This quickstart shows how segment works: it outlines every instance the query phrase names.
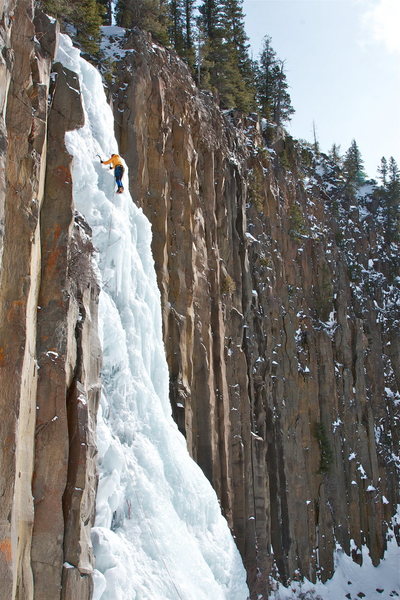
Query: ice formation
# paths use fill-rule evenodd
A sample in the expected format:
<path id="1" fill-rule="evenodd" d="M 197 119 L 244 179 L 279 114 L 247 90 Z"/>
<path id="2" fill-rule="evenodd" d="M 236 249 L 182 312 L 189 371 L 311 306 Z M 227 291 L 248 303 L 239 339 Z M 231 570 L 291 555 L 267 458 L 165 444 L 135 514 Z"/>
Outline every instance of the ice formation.
<path id="1" fill-rule="evenodd" d="M 183 438 L 172 419 L 168 395 L 168 374 L 162 339 L 160 299 L 151 251 L 151 229 L 148 221 L 127 192 L 115 195 L 113 173 L 100 164 L 97 154 L 105 158 L 118 152 L 111 109 L 107 104 L 100 75 L 95 68 L 81 58 L 68 37 L 62 36 L 57 59 L 79 75 L 85 115 L 85 126 L 66 135 L 67 150 L 73 155 L 73 184 L 75 205 L 91 226 L 101 287 L 100 302 L 100 324 L 103 352 L 103 391 L 98 418 L 99 482 L 93 542 L 96 560 L 94 600 L 209 600 L 246 600 L 248 594 L 242 562 L 211 485 L 189 455 Z"/>

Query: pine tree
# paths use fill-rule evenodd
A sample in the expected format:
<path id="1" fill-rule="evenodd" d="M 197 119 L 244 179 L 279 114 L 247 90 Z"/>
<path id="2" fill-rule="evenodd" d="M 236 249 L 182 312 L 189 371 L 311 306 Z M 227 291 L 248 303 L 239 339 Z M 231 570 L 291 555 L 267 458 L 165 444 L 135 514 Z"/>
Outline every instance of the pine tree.
<path id="1" fill-rule="evenodd" d="M 103 20 L 103 24 L 106 25 L 111 25 L 112 19 L 112 4 L 111 0 L 97 0 L 97 2 L 102 8 Z"/>
<path id="2" fill-rule="evenodd" d="M 288 86 L 284 69 L 284 62 L 278 59 L 275 52 L 272 47 L 270 36 L 264 37 L 264 46 L 260 56 L 257 72 L 257 100 L 261 114 L 269 120 L 279 124 L 289 120 L 294 111 L 288 91 Z"/>
<path id="3" fill-rule="evenodd" d="M 184 17 L 182 7 L 182 0 L 170 0 L 169 5 L 169 16 L 170 18 L 169 35 L 171 42 L 175 50 L 180 54 L 182 53 L 185 45 L 184 36 Z"/>
<path id="4" fill-rule="evenodd" d="M 199 8 L 200 16 L 200 22 L 203 32 L 203 39 L 214 41 L 221 39 L 221 5 L 219 0 L 203 0 L 203 1 Z"/>
<path id="5" fill-rule="evenodd" d="M 379 177 L 382 181 L 382 185 L 386 188 L 388 172 L 388 167 L 387 160 L 384 156 L 383 158 L 382 156 L 380 166 L 378 166 L 378 171 Z"/>
<path id="6" fill-rule="evenodd" d="M 345 155 L 343 163 L 343 171 L 349 188 L 354 191 L 358 188 L 365 182 L 366 176 L 364 169 L 364 165 L 359 148 L 355 140 L 353 140 Z"/>
<path id="7" fill-rule="evenodd" d="M 341 167 L 342 163 L 342 158 L 340 154 L 340 145 L 338 145 L 334 143 L 328 153 L 328 155 L 333 164 L 338 167 Z"/>
<path id="8" fill-rule="evenodd" d="M 66 0 L 39 0 L 35 3 L 37 8 L 54 17 L 61 22 L 69 20 L 71 16 L 73 9 L 73 5 Z"/>
<path id="9" fill-rule="evenodd" d="M 273 70 L 277 60 L 276 54 L 272 47 L 270 37 L 266 36 L 264 39 L 264 46 L 260 56 L 257 78 L 257 98 L 261 114 L 269 120 L 273 120 L 274 93 L 275 87 L 273 76 Z"/>
<path id="10" fill-rule="evenodd" d="M 248 45 L 247 38 L 244 28 L 244 17 L 242 7 L 242 0 L 204 0 L 199 9 L 200 15 L 199 23 L 200 37 L 200 85 L 218 93 L 222 108 L 238 108 L 246 113 L 254 107 L 253 69 L 248 53 Z"/>
<path id="11" fill-rule="evenodd" d="M 204 0 L 199 7 L 198 30 L 199 34 L 198 67 L 198 85 L 205 89 L 209 89 L 214 92 L 217 90 L 216 82 L 218 78 L 218 67 L 223 43 L 221 25 L 221 6 L 219 0 Z"/>
<path id="12" fill-rule="evenodd" d="M 116 18 L 118 25 L 128 28 L 131 28 L 136 26 L 150 32 L 153 36 L 155 40 L 164 45 L 169 45 L 168 29 L 169 25 L 168 12 L 168 5 L 166 0 L 119 0 L 117 5 Z"/>
<path id="13" fill-rule="evenodd" d="M 184 30 L 185 46 L 184 57 L 188 63 L 191 68 L 194 69 L 195 65 L 194 35 L 193 31 L 194 15 L 194 4 L 195 0 L 183 0 L 184 4 L 184 9 L 185 23 Z"/>
<path id="14" fill-rule="evenodd" d="M 170 41 L 173 47 L 177 52 L 189 65 L 194 72 L 195 58 L 193 34 L 193 20 L 194 0 L 170 0 L 169 5 L 169 33 Z"/>
<path id="15" fill-rule="evenodd" d="M 95 0 L 80 0 L 82 1 L 76 4 L 74 23 L 77 31 L 76 35 L 76 39 L 86 53 L 93 55 L 97 55 L 99 53 L 100 31 L 100 27 L 102 24 L 102 17 L 104 10 L 103 6 Z"/>
<path id="16" fill-rule="evenodd" d="M 397 164 L 394 158 L 390 156 L 387 175 L 387 182 L 384 195 L 385 207 L 385 222 L 388 241 L 398 241 L 399 235 L 400 211 L 400 172 Z"/>
<path id="17" fill-rule="evenodd" d="M 248 113 L 255 106 L 254 97 L 255 93 L 254 84 L 254 74 L 251 61 L 249 57 L 249 46 L 247 37 L 244 26 L 244 16 L 242 6 L 242 0 L 222 0 L 222 30 L 224 42 L 224 48 L 226 57 L 225 64 L 227 68 L 227 72 L 224 76 L 227 93 L 232 95 L 232 101 L 230 104 L 225 102 L 226 108 L 233 107 Z"/>
<path id="18" fill-rule="evenodd" d="M 277 124 L 281 124 L 286 121 L 290 120 L 291 115 L 295 112 L 291 104 L 291 100 L 288 91 L 288 86 L 284 69 L 284 61 L 279 61 L 276 71 L 276 99 L 274 107 L 274 120 Z"/>
<path id="19" fill-rule="evenodd" d="M 83 51 L 91 55 L 99 55 L 100 27 L 103 24 L 105 0 L 38 0 L 37 7 L 58 19 L 63 27 L 67 24 L 73 25 L 76 30 L 75 40 L 79 43 Z"/>

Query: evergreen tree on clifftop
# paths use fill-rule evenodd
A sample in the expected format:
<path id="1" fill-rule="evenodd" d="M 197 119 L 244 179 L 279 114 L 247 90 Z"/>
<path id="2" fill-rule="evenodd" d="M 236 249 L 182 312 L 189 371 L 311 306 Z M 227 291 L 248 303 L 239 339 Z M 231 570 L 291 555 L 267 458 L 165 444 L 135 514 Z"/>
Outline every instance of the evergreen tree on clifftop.
<path id="1" fill-rule="evenodd" d="M 378 169 L 383 188 L 380 189 L 381 204 L 383 211 L 383 215 L 385 230 L 386 241 L 390 243 L 394 241 L 399 241 L 400 229 L 400 171 L 394 158 L 391 156 L 388 162 L 384 156 Z"/>
<path id="2" fill-rule="evenodd" d="M 58 19 L 61 24 L 70 24 L 75 28 L 76 32 L 75 39 L 80 45 L 83 51 L 94 56 L 99 53 L 100 27 L 103 23 L 103 19 L 106 13 L 105 8 L 106 1 L 102 0 L 37 0 L 36 6 L 48 14 Z"/>
<path id="3" fill-rule="evenodd" d="M 168 30 L 170 22 L 168 14 L 169 6 L 166 0 L 119 0 L 117 4 L 116 18 L 118 25 L 128 28 L 137 27 L 150 32 L 156 41 L 164 45 L 169 45 L 169 39 Z"/>
<path id="4" fill-rule="evenodd" d="M 194 8 L 194 0 L 170 0 L 169 5 L 169 36 L 172 46 L 177 52 L 188 64 L 194 73 L 195 59 L 193 24 L 194 18 L 193 14 Z"/>
<path id="5" fill-rule="evenodd" d="M 340 146 L 335 143 L 334 143 L 328 153 L 328 155 L 330 159 L 335 167 L 340 168 L 342 164 L 342 160 L 343 160 L 340 154 Z"/>
<path id="6" fill-rule="evenodd" d="M 388 170 L 388 165 L 386 157 L 382 157 L 380 165 L 379 164 L 378 170 L 379 178 L 381 179 L 383 187 L 385 188 L 387 184 Z"/>
<path id="7" fill-rule="evenodd" d="M 248 52 L 248 40 L 244 27 L 244 17 L 242 7 L 242 0 L 204 0 L 199 8 L 200 12 L 199 26 L 200 34 L 200 77 L 199 86 L 218 93 L 222 108 L 237 108 L 245 112 L 250 111 L 254 106 L 254 75 L 251 61 Z"/>
<path id="8" fill-rule="evenodd" d="M 355 140 L 353 140 L 344 157 L 343 164 L 343 171 L 346 181 L 348 187 L 353 191 L 360 187 L 365 182 L 366 176 L 364 169 L 364 164 L 361 153 Z"/>
<path id="9" fill-rule="evenodd" d="M 294 111 L 288 91 L 288 86 L 284 69 L 284 62 L 278 59 L 275 52 L 272 47 L 270 36 L 264 37 L 264 46 L 260 56 L 257 72 L 257 100 L 260 113 L 268 119 L 279 125 L 289 120 Z"/>

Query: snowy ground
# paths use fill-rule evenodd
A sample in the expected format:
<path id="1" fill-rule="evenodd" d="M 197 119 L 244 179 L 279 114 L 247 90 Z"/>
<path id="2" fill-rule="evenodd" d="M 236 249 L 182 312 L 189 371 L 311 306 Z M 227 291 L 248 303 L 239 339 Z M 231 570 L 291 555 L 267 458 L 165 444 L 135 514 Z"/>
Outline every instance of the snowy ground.
<path id="1" fill-rule="evenodd" d="M 294 583 L 288 588 L 278 585 L 276 591 L 270 594 L 269 600 L 359 600 L 365 598 L 365 600 L 388 600 L 400 598 L 400 549 L 393 535 L 392 534 L 384 559 L 377 568 L 373 566 L 369 556 L 367 547 L 362 550 L 362 567 L 357 564 L 341 550 L 337 550 L 335 558 L 335 575 L 323 585 L 320 581 L 314 584 L 306 580 L 302 582 Z M 400 524 L 400 509 L 395 520 Z"/>
<path id="2" fill-rule="evenodd" d="M 112 113 L 106 101 L 99 73 L 80 56 L 67 37 L 62 36 L 58 58 L 65 66 L 79 74 L 86 115 L 85 127 L 66 134 L 67 149 L 73 156 L 74 203 L 92 227 L 94 245 L 98 251 L 96 259 L 102 291 L 100 297 L 100 316 L 103 353 L 103 393 L 98 418 L 99 480 L 96 520 L 93 535 L 96 563 L 94 600 L 246 600 L 248 593 L 244 568 L 213 489 L 199 468 L 189 457 L 185 442 L 172 419 L 168 395 L 168 374 L 162 341 L 160 300 L 150 247 L 151 233 L 150 224 L 127 192 L 116 195 L 112 171 L 100 164 L 97 154 L 105 158 L 119 151 L 115 140 Z"/>

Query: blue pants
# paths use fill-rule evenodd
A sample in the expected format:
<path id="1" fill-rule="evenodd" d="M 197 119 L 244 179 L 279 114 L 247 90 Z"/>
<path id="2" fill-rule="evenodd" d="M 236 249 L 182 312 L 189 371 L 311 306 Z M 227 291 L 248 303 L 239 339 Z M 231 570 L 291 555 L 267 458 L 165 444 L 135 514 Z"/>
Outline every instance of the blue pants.
<path id="1" fill-rule="evenodd" d="M 122 183 L 122 179 L 124 171 L 124 167 L 120 165 L 117 165 L 114 170 L 115 180 L 118 187 L 119 188 L 123 187 Z"/>

